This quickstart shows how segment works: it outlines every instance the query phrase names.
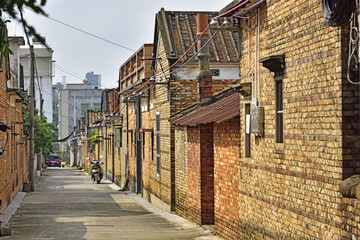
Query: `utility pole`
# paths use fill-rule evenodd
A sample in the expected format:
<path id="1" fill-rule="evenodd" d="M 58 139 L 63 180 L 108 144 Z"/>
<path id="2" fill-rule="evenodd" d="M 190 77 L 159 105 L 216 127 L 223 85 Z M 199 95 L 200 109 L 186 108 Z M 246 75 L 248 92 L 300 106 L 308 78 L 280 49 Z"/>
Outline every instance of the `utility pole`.
<path id="1" fill-rule="evenodd" d="M 37 163 L 37 169 L 40 173 L 41 176 L 42 168 L 43 158 L 42 147 L 39 156 L 38 154 Z M 44 101 L 42 97 L 42 93 L 43 92 L 39 91 L 40 93 L 40 120 L 42 124 L 43 120 L 43 103 Z M 39 85 L 39 89 L 40 89 L 40 87 Z M 38 84 L 40 85 L 40 83 Z"/>
<path id="2" fill-rule="evenodd" d="M 24 20 L 22 11 L 20 9 L 20 14 L 21 18 L 23 21 L 24 33 L 25 31 L 26 38 L 30 48 L 30 74 L 29 95 L 30 104 L 29 123 L 29 136 L 30 140 L 29 145 L 29 175 L 30 191 L 34 191 L 35 190 L 34 183 L 34 158 L 35 154 L 34 135 L 34 123 L 35 93 L 34 74 L 35 76 L 34 69 L 35 63 L 34 52 L 34 48 L 30 41 L 27 31 L 24 24 Z"/>
<path id="3" fill-rule="evenodd" d="M 30 190 L 30 191 L 34 191 L 35 190 L 34 183 L 34 158 L 35 154 L 34 143 L 34 108 L 35 100 L 34 79 L 34 50 L 33 45 L 30 45 L 30 57 L 31 55 L 30 62 L 30 83 L 29 88 L 30 108 L 29 119 L 30 141 L 29 162 L 30 160 L 29 169 Z"/>
<path id="4" fill-rule="evenodd" d="M 41 90 L 40 93 L 40 119 L 42 123 L 43 117 L 43 107 L 44 99 L 43 101 Z"/>

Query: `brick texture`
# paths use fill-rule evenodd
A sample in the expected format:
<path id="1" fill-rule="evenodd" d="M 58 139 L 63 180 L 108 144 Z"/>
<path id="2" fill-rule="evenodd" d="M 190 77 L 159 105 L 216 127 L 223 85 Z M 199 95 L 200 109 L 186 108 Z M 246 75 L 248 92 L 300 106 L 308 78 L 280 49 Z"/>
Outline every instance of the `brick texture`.
<path id="1" fill-rule="evenodd" d="M 216 232 L 223 237 L 227 239 L 238 239 L 239 221 L 239 204 L 241 204 L 238 193 L 239 185 L 239 179 L 240 169 L 239 165 L 240 161 L 240 155 L 239 151 L 240 145 L 240 122 L 239 118 L 234 118 L 230 120 L 219 124 L 214 124 L 214 129 L 213 133 L 214 139 L 214 189 L 215 207 L 214 211 Z"/>
<path id="2" fill-rule="evenodd" d="M 6 82 L 7 82 L 10 69 L 8 59 L 4 57 L 3 62 L 2 70 L 0 73 L 0 122 L 5 124 L 11 128 L 4 132 L 0 131 L 0 146 L 4 147 L 7 150 L 0 157 L 0 212 L 2 212 L 11 201 L 17 192 L 22 189 L 23 183 L 28 179 L 29 163 L 29 147 L 27 138 L 23 134 L 23 124 L 19 124 L 23 122 L 22 102 L 16 102 L 16 98 L 19 98 L 17 94 L 13 92 L 7 92 Z"/>
<path id="3" fill-rule="evenodd" d="M 275 134 L 275 79 L 266 68 L 261 67 L 261 76 L 260 87 L 261 105 L 265 108 L 264 136 L 260 138 L 251 135 L 251 158 L 245 158 L 244 148 L 240 147 L 241 153 L 239 184 L 239 239 L 342 239 L 341 197 L 338 191 L 338 185 L 345 175 L 352 174 L 356 171 L 355 159 L 359 151 L 353 147 L 359 143 L 357 127 L 350 128 L 358 119 L 358 111 L 357 86 L 350 85 L 344 77 L 344 68 L 347 57 L 347 28 L 333 28 L 326 25 L 322 15 L 321 4 L 317 1 L 274 1 L 266 2 L 266 7 L 261 7 L 260 48 L 260 58 L 281 54 L 285 54 L 285 72 L 283 81 L 284 107 L 284 143 L 276 143 Z M 250 82 L 249 71 L 254 72 L 252 64 L 248 70 L 248 54 L 245 49 L 240 67 L 243 82 Z M 254 61 L 254 33 L 250 32 L 250 46 L 248 46 L 248 35 L 244 34 L 243 44 L 244 49 L 250 48 L 250 61 Z M 245 145 L 245 134 L 244 124 L 241 124 L 241 146 Z M 225 233 L 227 229 L 219 230 L 219 234 Z M 241 119 L 245 119 L 242 106 Z"/>

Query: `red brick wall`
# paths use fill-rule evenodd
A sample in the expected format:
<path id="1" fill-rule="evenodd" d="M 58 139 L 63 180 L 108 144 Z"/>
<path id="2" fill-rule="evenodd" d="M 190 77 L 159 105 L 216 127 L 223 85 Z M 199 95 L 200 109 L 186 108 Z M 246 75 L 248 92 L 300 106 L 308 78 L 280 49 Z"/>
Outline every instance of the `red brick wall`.
<path id="1" fill-rule="evenodd" d="M 201 224 L 214 224 L 214 147 L 213 128 L 213 124 L 206 124 L 204 125 L 200 125 L 200 163 L 201 171 L 200 175 L 201 179 Z"/>
<path id="2" fill-rule="evenodd" d="M 192 221 L 198 224 L 201 224 L 201 189 L 200 191 L 201 186 L 200 177 L 201 179 L 200 172 L 200 128 L 187 128 L 187 135 L 188 133 L 187 142 L 187 167 L 186 171 L 188 180 L 187 185 L 187 198 L 188 206 L 184 207 L 186 208 L 183 215 L 188 217 Z"/>
<path id="3" fill-rule="evenodd" d="M 179 138 L 186 138 L 185 146 L 181 151 L 185 152 L 175 154 L 177 162 L 176 167 L 176 207 L 175 209 L 176 213 L 198 224 L 213 224 L 214 220 L 214 179 L 213 130 L 212 123 L 198 127 L 188 127 L 185 133 L 184 127 L 181 129 L 182 133 L 180 133 L 179 129 L 176 129 L 176 144 L 178 152 L 180 147 L 178 143 L 181 139 Z M 187 135 L 182 136 L 179 134 L 185 134 Z M 184 154 L 181 156 L 178 154 Z"/>
<path id="4" fill-rule="evenodd" d="M 12 152 L 6 151 L 0 158 L 0 200 L 2 200 L 2 204 L 0 208 L 2 208 L 6 201 L 10 200 L 9 198 L 12 192 L 11 171 L 11 162 L 9 158 L 11 153 Z M 8 122 L 7 102 L 6 83 L 7 78 L 4 70 L 0 74 L 0 122 L 7 124 Z M 1 131 L 0 132 L 0 146 L 5 146 L 6 140 L 7 137 L 11 137 L 11 134 L 7 134 Z M 3 62 L 2 68 L 6 70 L 6 62 Z M 5 58 L 2 59 L 5 60 Z"/>
<path id="5" fill-rule="evenodd" d="M 27 180 L 29 167 L 28 142 L 23 133 L 23 124 L 18 124 L 23 121 L 22 103 L 16 103 L 14 99 L 19 97 L 13 93 L 7 93 L 6 82 L 7 78 L 5 75 L 5 71 L 0 72 L 0 122 L 8 125 L 12 129 L 8 129 L 5 133 L 0 130 L 0 146 L 5 147 L 6 150 L 4 154 L 0 156 L 0 198 L 1 202 L 0 207 L 0 212 L 7 206 L 15 195 L 22 187 L 23 183 Z M 4 59 L 3 65 L 3 69 L 8 68 L 8 61 Z"/>
<path id="6" fill-rule="evenodd" d="M 239 164 L 240 158 L 240 154 L 239 150 L 240 146 L 240 122 L 239 118 L 234 118 L 225 122 L 217 124 L 214 124 L 214 164 L 215 198 L 215 227 L 216 233 L 227 239 L 238 239 L 239 204 L 241 204 L 239 197 L 239 177 L 240 169 Z"/>
<path id="7" fill-rule="evenodd" d="M 109 104 L 109 111 L 110 113 L 114 113 L 116 109 L 116 112 L 120 111 L 119 110 L 119 102 L 117 89 L 112 89 L 112 90 L 108 92 L 107 96 Z"/>

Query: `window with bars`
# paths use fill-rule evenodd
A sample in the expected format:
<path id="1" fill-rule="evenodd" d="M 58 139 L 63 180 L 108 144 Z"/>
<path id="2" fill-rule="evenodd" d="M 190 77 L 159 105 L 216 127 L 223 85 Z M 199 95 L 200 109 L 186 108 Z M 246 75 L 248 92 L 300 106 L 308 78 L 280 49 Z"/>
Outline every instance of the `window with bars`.
<path id="1" fill-rule="evenodd" d="M 276 142 L 279 143 L 283 143 L 284 139 L 283 130 L 283 82 L 282 80 L 278 80 L 276 81 L 275 82 L 275 86 L 276 106 Z"/>
<path id="2" fill-rule="evenodd" d="M 250 104 L 245 104 L 245 157 L 250 158 L 251 156 L 251 147 L 250 143 L 251 135 L 251 128 L 250 123 L 251 125 L 251 121 L 250 108 L 251 110 Z"/>
<path id="3" fill-rule="evenodd" d="M 154 133 L 152 130 L 151 135 L 151 161 L 154 162 Z"/>
<path id="4" fill-rule="evenodd" d="M 160 112 L 157 112 L 156 115 L 156 154 L 157 172 L 158 176 L 160 176 L 161 170 L 161 157 L 160 150 L 161 152 L 160 144 L 161 146 L 160 135 Z"/>
<path id="5" fill-rule="evenodd" d="M 115 146 L 119 148 L 122 147 L 122 128 L 116 128 L 115 131 Z"/>
<path id="6" fill-rule="evenodd" d="M 146 157 L 145 150 L 146 149 L 145 146 L 146 143 L 145 142 L 146 139 L 145 132 L 142 133 L 142 139 L 143 137 L 142 141 L 142 145 L 143 149 L 142 150 L 143 155 L 143 159 L 144 161 Z"/>

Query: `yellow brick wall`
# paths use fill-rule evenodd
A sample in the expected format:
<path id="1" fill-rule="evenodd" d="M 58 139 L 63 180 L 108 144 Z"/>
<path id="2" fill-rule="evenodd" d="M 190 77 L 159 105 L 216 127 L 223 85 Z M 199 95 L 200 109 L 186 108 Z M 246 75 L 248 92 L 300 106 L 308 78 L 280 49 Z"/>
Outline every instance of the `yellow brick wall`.
<path id="1" fill-rule="evenodd" d="M 275 136 L 275 81 L 270 71 L 261 66 L 261 105 L 265 108 L 264 136 L 260 138 L 251 137 L 251 158 L 244 158 L 245 118 L 243 100 L 241 104 L 241 150 L 239 198 L 240 202 L 239 221 L 240 239 L 342 239 L 342 219 L 339 213 L 341 197 L 338 191 L 338 184 L 342 179 L 342 102 L 343 74 L 341 66 L 343 62 L 342 56 L 346 48 L 341 41 L 344 31 L 340 28 L 332 28 L 326 25 L 323 19 L 320 1 L 291 1 L 269 1 L 261 8 L 260 59 L 273 55 L 285 54 L 286 70 L 283 81 L 284 97 L 284 143 L 276 143 Z M 250 82 L 248 66 L 248 35 L 245 31 L 243 35 L 244 54 L 240 62 L 242 82 Z M 251 67 L 254 60 L 254 33 L 250 32 L 250 37 Z M 254 71 L 252 66 L 250 71 Z"/>

